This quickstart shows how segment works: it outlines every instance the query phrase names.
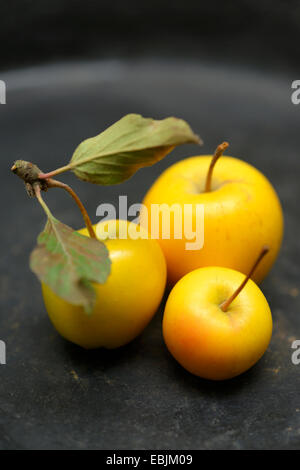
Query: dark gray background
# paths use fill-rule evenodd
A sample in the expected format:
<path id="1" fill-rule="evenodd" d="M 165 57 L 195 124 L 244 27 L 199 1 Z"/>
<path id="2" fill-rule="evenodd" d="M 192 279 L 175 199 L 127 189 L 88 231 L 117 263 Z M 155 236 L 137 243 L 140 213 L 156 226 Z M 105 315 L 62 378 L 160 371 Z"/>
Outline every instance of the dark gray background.
<path id="1" fill-rule="evenodd" d="M 300 337 L 299 300 L 299 107 L 291 103 L 291 81 L 297 78 L 299 60 L 295 40 L 299 32 L 299 8 L 296 2 L 240 2 L 238 11 L 231 2 L 203 6 L 193 2 L 167 4 L 155 2 L 151 6 L 135 2 L 110 6 L 103 2 L 13 2 L 2 6 L 1 79 L 7 82 L 7 105 L 0 105 L 1 169 L 1 292 L 0 339 L 7 342 L 7 365 L 0 367 L 0 449 L 71 449 L 137 449 L 300 448 L 300 368 L 291 363 L 291 342 Z M 270 304 L 274 320 L 274 334 L 268 351 L 255 367 L 238 378 L 220 384 L 195 378 L 177 365 L 165 348 L 161 334 L 162 307 L 144 333 L 129 345 L 116 351 L 84 351 L 60 338 L 49 322 L 42 301 L 39 284 L 28 268 L 28 256 L 44 223 L 44 217 L 36 202 L 27 198 L 21 182 L 8 170 L 16 157 L 34 161 L 45 171 L 66 163 L 79 141 L 99 132 L 130 111 L 157 118 L 173 115 L 186 119 L 205 141 L 202 149 L 190 145 L 178 149 L 157 165 L 140 171 L 129 181 L 119 186 L 102 188 L 78 181 L 71 175 L 63 176 L 79 193 L 95 221 L 96 207 L 102 202 L 117 202 L 119 194 L 127 194 L 129 203 L 139 202 L 155 178 L 171 163 L 197 153 L 211 153 L 222 140 L 230 141 L 230 153 L 253 164 L 265 173 L 277 190 L 284 208 L 286 228 L 282 251 L 274 268 L 261 287 Z M 82 226 L 80 215 L 69 198 L 58 190 L 47 193 L 47 202 L 57 217 L 75 228 Z"/>
<path id="2" fill-rule="evenodd" d="M 151 2 L 136 0 L 123 1 L 81 0 L 12 0 L 1 3 L 0 19 L 1 69 L 36 63 L 81 58 L 154 56 L 167 57 L 191 57 L 197 59 L 215 60 L 227 63 L 236 62 L 247 64 L 251 63 L 261 68 L 272 67 L 277 70 L 290 68 L 297 71 L 300 53 L 299 49 L 300 3 L 296 0 L 241 0 L 237 2 L 233 0 L 222 1 L 214 0 L 207 2 L 196 0 L 152 0 Z"/>

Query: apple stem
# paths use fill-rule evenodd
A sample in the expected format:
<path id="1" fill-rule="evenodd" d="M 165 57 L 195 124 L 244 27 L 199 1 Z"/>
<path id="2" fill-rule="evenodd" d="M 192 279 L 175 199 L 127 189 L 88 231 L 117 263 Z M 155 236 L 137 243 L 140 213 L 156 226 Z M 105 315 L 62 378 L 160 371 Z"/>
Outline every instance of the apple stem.
<path id="1" fill-rule="evenodd" d="M 211 187 L 212 175 L 214 167 L 217 161 L 222 155 L 225 150 L 229 145 L 229 143 L 228 142 L 224 142 L 218 146 L 211 161 L 209 169 L 207 175 L 205 187 L 205 192 L 209 192 L 211 191 Z"/>
<path id="2" fill-rule="evenodd" d="M 89 234 L 91 238 L 97 239 L 97 237 L 93 227 L 92 224 L 91 220 L 83 204 L 78 196 L 72 188 L 66 184 L 56 180 L 50 178 L 46 180 L 49 188 L 54 187 L 61 188 L 65 190 L 69 193 L 76 203 L 83 217 L 86 226 L 88 230 Z"/>
<path id="3" fill-rule="evenodd" d="M 259 255 L 250 271 L 242 283 L 230 297 L 220 305 L 221 310 L 225 313 L 232 302 L 238 295 L 251 277 L 264 256 L 269 252 L 269 248 L 268 246 L 264 246 L 260 254 Z"/>

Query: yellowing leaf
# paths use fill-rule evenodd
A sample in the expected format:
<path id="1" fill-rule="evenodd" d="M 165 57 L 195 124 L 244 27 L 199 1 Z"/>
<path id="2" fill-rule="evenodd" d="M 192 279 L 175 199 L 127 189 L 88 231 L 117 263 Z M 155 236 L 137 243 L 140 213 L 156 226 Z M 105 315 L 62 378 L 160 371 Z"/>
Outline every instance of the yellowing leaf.
<path id="1" fill-rule="evenodd" d="M 110 262 L 106 246 L 98 240 L 86 237 L 80 234 L 50 215 L 45 228 L 43 232 L 39 235 L 37 247 L 33 250 L 30 260 L 30 266 L 41 282 L 46 284 L 60 297 L 72 304 L 83 306 L 87 313 L 91 313 L 95 300 L 95 292 L 91 282 L 104 283 L 110 272 Z"/>
<path id="2" fill-rule="evenodd" d="M 84 141 L 77 147 L 68 166 L 80 179 L 98 184 L 107 185 L 120 183 L 131 177 L 139 168 L 152 165 L 166 156 L 175 146 L 188 143 L 202 144 L 201 140 L 191 129 L 185 121 L 172 117 L 161 120 L 154 120 L 150 118 L 144 118 L 140 115 L 130 114 L 122 118 L 99 135 Z"/>

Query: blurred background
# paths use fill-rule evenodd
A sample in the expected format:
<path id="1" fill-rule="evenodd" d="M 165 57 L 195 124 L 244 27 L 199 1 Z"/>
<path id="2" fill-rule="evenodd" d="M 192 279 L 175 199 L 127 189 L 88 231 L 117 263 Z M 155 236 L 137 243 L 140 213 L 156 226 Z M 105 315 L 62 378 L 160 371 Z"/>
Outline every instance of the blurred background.
<path id="1" fill-rule="evenodd" d="M 213 0 L 206 2 L 195 0 L 154 0 L 150 1 L 128 0 L 97 1 L 63 0 L 41 1 L 27 0 L 1 1 L 0 33 L 1 57 L 0 68 L 4 69 L 48 62 L 75 59 L 96 59 L 116 57 L 142 57 L 149 56 L 193 58 L 199 60 L 215 60 L 228 63 L 253 64 L 260 68 L 271 68 L 278 73 L 283 69 L 296 70 L 300 53 L 299 47 L 300 3 L 296 0 L 242 0 L 238 1 L 230 0 L 224 2 Z"/>
<path id="2" fill-rule="evenodd" d="M 300 107 L 291 103 L 291 82 L 300 78 L 300 2 L 278 0 L 202 1 L 198 0 L 105 1 L 77 0 L 2 0 L 0 11 L 0 78 L 7 84 L 7 103 L 0 106 L 1 196 L 0 207 L 3 226 L 0 232 L 1 259 L 0 290 L 0 339 L 7 344 L 7 365 L 0 366 L 0 449 L 74 449 L 188 449 L 299 448 L 300 411 L 300 370 L 291 361 L 291 342 L 300 336 L 300 311 L 299 128 Z M 261 287 L 271 306 L 274 322 L 274 333 L 269 349 L 260 362 L 248 372 L 226 383 L 213 384 L 188 374 L 168 355 L 161 333 L 163 306 L 141 336 L 126 347 L 113 351 L 84 351 L 59 337 L 47 318 L 39 283 L 29 269 L 28 259 L 46 219 L 35 201 L 26 196 L 22 182 L 9 172 L 13 162 L 20 158 L 34 162 L 44 171 L 50 171 L 67 163 L 76 147 L 82 140 L 97 134 L 126 114 L 133 112 L 158 119 L 173 115 L 185 119 L 204 141 L 203 148 L 195 145 L 178 147 L 166 158 L 152 167 L 140 170 L 129 180 L 118 186 L 102 187 L 79 181 L 71 174 L 63 174 L 62 180 L 70 184 L 79 195 L 96 223 L 96 207 L 103 202 L 118 204 L 119 195 L 128 195 L 128 205 L 142 201 L 147 190 L 164 169 L 180 159 L 201 153 L 211 154 L 220 142 L 229 140 L 229 153 L 254 165 L 270 179 L 282 202 L 285 218 L 285 236 L 279 259 Z M 81 216 L 71 200 L 63 191 L 51 190 L 44 197 L 57 218 L 75 228 L 82 227 Z"/>

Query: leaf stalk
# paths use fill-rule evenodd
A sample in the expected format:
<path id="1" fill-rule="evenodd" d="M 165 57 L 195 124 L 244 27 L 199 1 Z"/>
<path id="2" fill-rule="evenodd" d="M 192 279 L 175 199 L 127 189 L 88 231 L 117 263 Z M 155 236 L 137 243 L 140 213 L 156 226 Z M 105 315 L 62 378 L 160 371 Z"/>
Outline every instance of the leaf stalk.
<path id="1" fill-rule="evenodd" d="M 35 195 L 38 201 L 42 207 L 45 212 L 47 216 L 47 217 L 52 218 L 53 216 L 50 210 L 43 199 L 41 193 L 41 189 L 39 184 L 38 183 L 34 183 L 33 187 Z"/>
<path id="2" fill-rule="evenodd" d="M 48 173 L 40 173 L 38 177 L 42 180 L 49 179 L 60 174 L 70 170 L 71 168 L 69 164 L 67 165 L 66 165 L 50 172 Z"/>

